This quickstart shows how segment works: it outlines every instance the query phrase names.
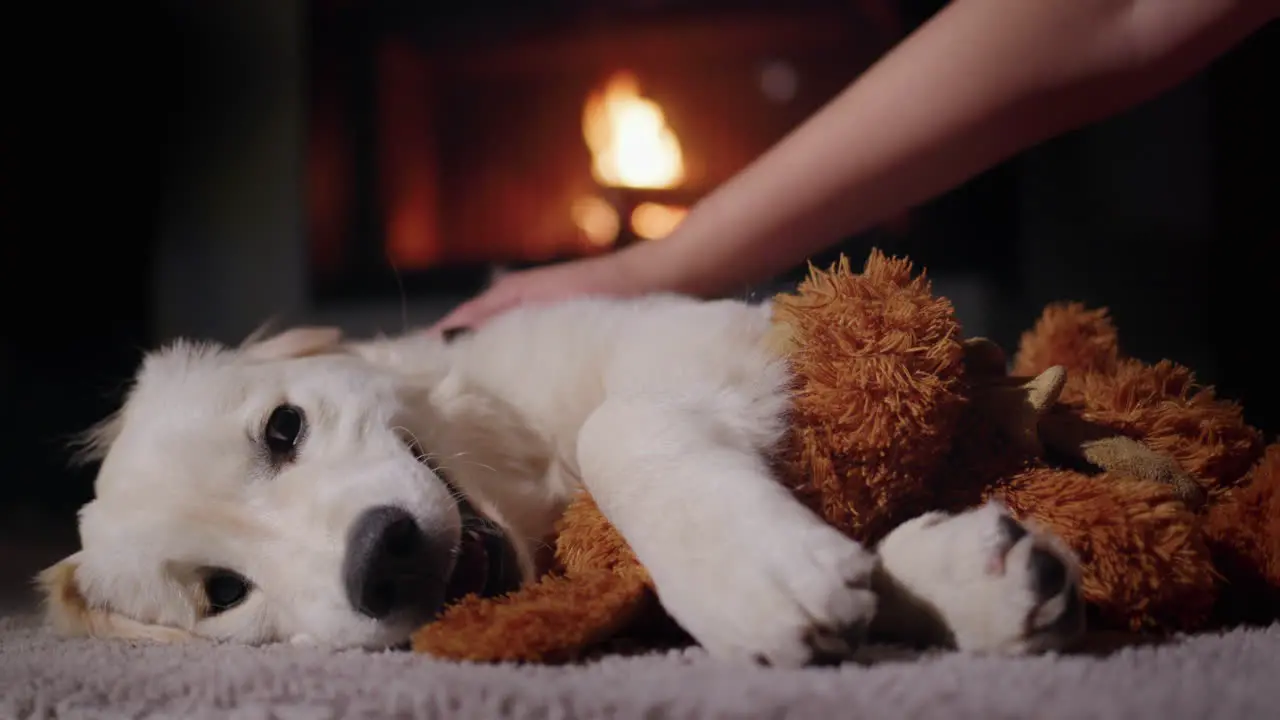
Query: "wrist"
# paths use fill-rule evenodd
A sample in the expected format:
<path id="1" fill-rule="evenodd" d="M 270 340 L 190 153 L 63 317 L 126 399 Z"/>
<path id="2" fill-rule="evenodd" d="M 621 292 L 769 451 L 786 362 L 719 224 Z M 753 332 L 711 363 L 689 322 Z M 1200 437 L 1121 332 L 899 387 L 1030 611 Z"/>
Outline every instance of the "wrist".
<path id="1" fill-rule="evenodd" d="M 607 258 L 612 275 L 607 281 L 611 283 L 626 295 L 641 295 L 662 292 L 679 292 L 676 281 L 669 267 L 668 262 L 659 246 L 668 239 L 643 241 L 620 250 Z"/>

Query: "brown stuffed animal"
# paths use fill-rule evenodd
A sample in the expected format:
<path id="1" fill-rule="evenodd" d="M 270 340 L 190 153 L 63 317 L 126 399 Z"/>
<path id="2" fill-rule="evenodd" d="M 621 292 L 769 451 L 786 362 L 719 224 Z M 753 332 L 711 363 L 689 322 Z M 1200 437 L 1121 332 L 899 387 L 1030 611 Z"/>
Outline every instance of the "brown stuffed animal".
<path id="1" fill-rule="evenodd" d="M 1265 448 L 1261 434 L 1244 423 L 1239 408 L 1194 385 L 1190 371 L 1169 362 L 1149 365 L 1120 356 L 1115 330 L 1104 311 L 1088 311 L 1077 305 L 1052 306 L 1023 338 L 1009 377 L 1003 351 L 981 338 L 963 341 L 949 301 L 934 296 L 924 276 L 912 277 L 911 264 L 873 253 L 860 275 L 844 260 L 827 272 L 814 270 L 796 293 L 775 298 L 775 348 L 787 356 L 795 376 L 790 433 L 774 460 L 780 477 L 800 500 L 859 542 L 872 546 L 897 524 L 928 510 L 958 511 L 994 497 L 1002 499 L 1019 519 L 1036 521 L 1068 543 L 1082 561 L 1082 589 L 1095 628 L 1147 631 L 1193 631 L 1217 623 L 1267 620 L 1280 615 L 1280 444 Z M 647 572 L 585 493 L 565 513 L 556 542 L 554 570 L 539 582 L 500 599 L 464 598 L 414 635 L 415 651 L 458 660 L 555 662 L 575 659 L 609 641 L 666 629 Z"/>

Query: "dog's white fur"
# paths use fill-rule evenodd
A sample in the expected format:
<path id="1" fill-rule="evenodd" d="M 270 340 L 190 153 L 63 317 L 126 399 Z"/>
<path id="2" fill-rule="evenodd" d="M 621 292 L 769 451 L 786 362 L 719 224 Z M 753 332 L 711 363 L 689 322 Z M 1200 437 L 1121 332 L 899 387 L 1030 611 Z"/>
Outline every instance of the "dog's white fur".
<path id="1" fill-rule="evenodd" d="M 102 459 L 93 501 L 81 511 L 82 550 L 40 576 L 52 622 L 65 633 L 162 639 L 196 636 L 254 643 L 280 641 L 375 647 L 402 642 L 411 626 L 366 618 L 352 610 L 339 580 L 346 531 L 360 511 L 376 505 L 398 504 L 435 536 L 456 543 L 461 519 L 450 491 L 405 444 L 411 439 L 427 450 L 468 498 L 515 539 L 526 579 L 533 576 L 533 554 L 573 495 L 586 487 L 650 571 L 665 609 L 716 657 L 762 659 L 777 665 L 803 665 L 818 651 L 843 653 L 877 614 L 877 602 L 925 606 L 962 649 L 1018 652 L 1058 645 L 1075 630 L 1028 642 L 1066 608 L 1035 598 L 1024 549 L 1049 540 L 1035 532 L 1015 549 L 992 540 L 1000 507 L 991 505 L 943 521 L 934 515 L 905 524 L 882 543 L 878 557 L 822 522 L 770 476 L 766 458 L 786 428 L 788 367 L 765 346 L 770 307 L 659 296 L 627 301 L 590 299 L 510 312 L 453 344 L 423 334 L 339 344 L 336 332 L 300 329 L 238 349 L 180 342 L 148 356 L 122 409 L 91 435 L 88 453 Z M 308 430 L 295 462 L 279 469 L 265 465 L 259 440 L 266 415 L 286 400 L 307 412 Z M 198 577 L 207 567 L 231 568 L 254 581 L 254 591 L 240 607 L 209 617 Z M 873 589 L 876 572 L 894 581 Z M 1078 591 L 1074 567 L 1065 595 Z"/>

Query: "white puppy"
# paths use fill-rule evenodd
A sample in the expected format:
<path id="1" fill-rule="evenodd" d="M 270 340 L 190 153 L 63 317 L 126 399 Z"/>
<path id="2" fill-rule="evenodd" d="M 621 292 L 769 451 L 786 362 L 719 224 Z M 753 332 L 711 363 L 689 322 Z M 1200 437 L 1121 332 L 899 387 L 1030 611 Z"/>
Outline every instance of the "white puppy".
<path id="1" fill-rule="evenodd" d="M 847 655 L 872 624 L 893 639 L 945 643 L 972 650 L 1025 651 L 1059 646 L 1079 633 L 1078 581 L 1070 555 L 991 505 L 950 519 L 931 515 L 906 524 L 883 542 L 880 558 L 825 524 L 771 478 L 767 458 L 786 428 L 788 367 L 765 347 L 770 307 L 651 296 L 633 301 L 587 300 L 512 312 L 451 343 L 422 334 L 342 344 L 335 331 L 300 329 L 237 349 L 180 342 L 148 356 L 121 411 L 89 434 L 87 455 L 101 461 L 94 500 L 80 512 L 81 550 L 41 575 L 50 618 L 63 633 L 167 640 L 192 636 L 254 643 L 292 641 L 337 646 L 385 647 L 400 644 L 448 600 L 468 592 L 500 593 L 534 577 L 536 551 L 575 492 L 588 489 L 652 574 L 663 607 L 713 655 L 792 666 Z"/>

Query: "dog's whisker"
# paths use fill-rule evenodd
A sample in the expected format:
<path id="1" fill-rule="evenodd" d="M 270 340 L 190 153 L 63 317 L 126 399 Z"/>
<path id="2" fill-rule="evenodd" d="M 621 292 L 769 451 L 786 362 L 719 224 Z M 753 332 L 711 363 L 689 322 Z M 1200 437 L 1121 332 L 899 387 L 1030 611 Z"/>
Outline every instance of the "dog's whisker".
<path id="1" fill-rule="evenodd" d="M 470 453 L 464 451 L 455 453 L 446 458 L 435 458 L 436 462 L 442 463 L 449 461 L 461 459 L 465 459 Z M 471 465 L 489 470 L 493 472 L 497 472 L 496 469 L 489 465 L 472 460 L 466 461 Z"/>
<path id="2" fill-rule="evenodd" d="M 396 282 L 399 297 L 402 327 L 402 332 L 406 333 L 410 332 L 408 318 L 408 307 L 407 294 L 405 290 L 402 274 L 399 268 L 396 264 L 389 245 L 384 248 L 384 258 L 386 261 L 389 269 Z"/>
<path id="3" fill-rule="evenodd" d="M 476 461 L 468 461 L 464 464 L 471 467 L 477 467 L 486 470 L 490 472 L 497 473 L 498 471 L 496 468 L 490 465 Z"/>
<path id="4" fill-rule="evenodd" d="M 392 426 L 392 431 L 397 432 L 410 441 L 411 446 L 418 451 L 417 458 L 421 461 L 429 457 L 430 454 L 423 450 L 424 446 L 419 437 L 409 427 L 402 425 Z"/>
<path id="5" fill-rule="evenodd" d="M 450 499 L 456 503 L 462 503 L 469 502 L 469 499 L 465 493 L 459 488 L 451 484 L 445 484 L 446 490 Z"/>

